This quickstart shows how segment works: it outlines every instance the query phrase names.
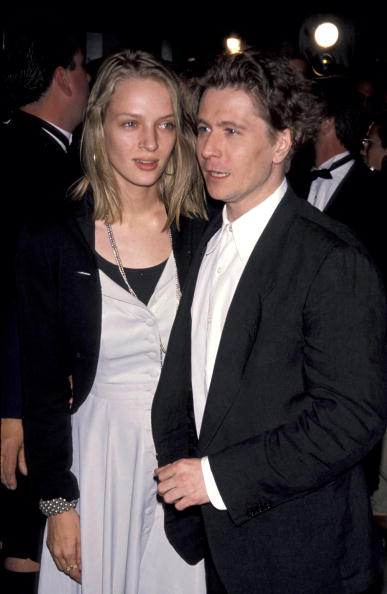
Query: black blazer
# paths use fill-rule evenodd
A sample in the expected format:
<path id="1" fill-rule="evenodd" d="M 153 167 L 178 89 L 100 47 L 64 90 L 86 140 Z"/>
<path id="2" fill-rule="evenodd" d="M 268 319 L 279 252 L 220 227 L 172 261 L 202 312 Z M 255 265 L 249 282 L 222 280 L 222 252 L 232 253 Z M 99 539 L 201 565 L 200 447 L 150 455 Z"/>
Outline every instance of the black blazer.
<path id="1" fill-rule="evenodd" d="M 6 223 L 0 238 L 0 248 L 3 255 L 3 272 L 7 282 L 7 291 L 2 293 L 0 300 L 0 375 L 1 416 L 21 418 L 22 401 L 19 378 L 20 372 L 18 337 L 16 321 L 16 309 L 14 281 L 14 262 L 18 232 L 23 226 L 25 222 L 40 225 L 45 221 L 56 219 L 63 211 L 68 203 L 67 190 L 81 175 L 80 161 L 76 150 L 67 153 L 60 147 L 55 139 L 43 130 L 41 119 L 17 109 L 6 123 L 0 123 L 0 147 L 2 158 L 1 190 L 2 194 L 2 213 Z"/>
<path id="2" fill-rule="evenodd" d="M 88 395 L 94 380 L 98 360 L 101 328 L 101 307 L 102 301 L 96 257 L 93 247 L 94 225 L 91 216 L 92 206 L 86 199 L 74 206 L 74 216 L 68 216 L 61 222 L 39 227 L 35 224 L 25 229 L 20 238 L 17 260 L 17 277 L 20 321 L 24 407 L 23 418 L 27 464 L 31 478 L 35 481 L 40 497 L 47 499 L 61 497 L 71 500 L 79 496 L 77 482 L 70 470 L 72 461 L 71 414 L 76 411 Z M 204 227 L 204 220 L 182 218 L 180 232 L 172 229 L 173 246 L 180 282 L 182 287 L 196 245 Z M 70 409 L 69 402 L 71 397 L 73 401 Z"/>
<path id="3" fill-rule="evenodd" d="M 356 161 L 335 191 L 325 208 L 324 213 L 343 223 L 352 229 L 368 249 L 378 265 L 385 282 L 387 281 L 387 245 L 385 229 L 385 204 L 387 197 L 387 189 L 378 173 L 370 171 L 362 162 Z"/>
<path id="4" fill-rule="evenodd" d="M 373 529 L 361 460 L 384 433 L 386 415 L 385 298 L 378 273 L 364 249 L 347 229 L 298 198 L 289 190 L 276 210 L 246 265 L 228 312 L 217 355 L 199 439 L 193 424 L 190 347 L 191 320 L 190 311 L 198 271 L 207 241 L 221 223 L 220 216 L 205 235 L 191 269 L 172 333 L 153 407 L 152 420 L 154 438 L 160 466 L 183 457 L 207 457 L 228 511 L 219 511 L 209 504 L 180 513 L 170 506 L 166 508 L 166 531 L 171 542 L 184 558 L 193 564 L 206 553 L 203 540 L 207 539 L 216 568 L 229 594 L 337 594 L 341 592 L 360 592 L 372 582 L 378 570 L 377 542 Z"/>

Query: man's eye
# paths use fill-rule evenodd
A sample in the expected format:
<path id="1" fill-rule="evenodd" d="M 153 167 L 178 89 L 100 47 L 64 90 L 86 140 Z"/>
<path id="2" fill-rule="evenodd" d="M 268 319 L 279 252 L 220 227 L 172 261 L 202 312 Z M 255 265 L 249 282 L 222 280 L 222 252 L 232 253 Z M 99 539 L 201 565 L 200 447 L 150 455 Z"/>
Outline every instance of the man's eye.
<path id="1" fill-rule="evenodd" d="M 238 130 L 233 128 L 226 128 L 226 133 L 230 135 L 234 135 L 239 134 Z"/>
<path id="2" fill-rule="evenodd" d="M 198 134 L 202 134 L 210 131 L 210 128 L 207 126 L 201 125 L 197 127 L 197 132 Z"/>

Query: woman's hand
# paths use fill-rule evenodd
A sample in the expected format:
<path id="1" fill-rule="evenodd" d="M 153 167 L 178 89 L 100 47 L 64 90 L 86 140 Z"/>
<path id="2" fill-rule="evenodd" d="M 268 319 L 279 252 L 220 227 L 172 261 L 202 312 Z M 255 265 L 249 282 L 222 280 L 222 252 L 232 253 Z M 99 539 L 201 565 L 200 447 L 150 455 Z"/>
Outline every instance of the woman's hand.
<path id="1" fill-rule="evenodd" d="M 79 583 L 81 583 L 81 561 L 80 538 L 80 523 L 78 514 L 73 508 L 60 514 L 49 516 L 48 521 L 47 544 L 56 565 L 59 570 L 64 572 Z"/>

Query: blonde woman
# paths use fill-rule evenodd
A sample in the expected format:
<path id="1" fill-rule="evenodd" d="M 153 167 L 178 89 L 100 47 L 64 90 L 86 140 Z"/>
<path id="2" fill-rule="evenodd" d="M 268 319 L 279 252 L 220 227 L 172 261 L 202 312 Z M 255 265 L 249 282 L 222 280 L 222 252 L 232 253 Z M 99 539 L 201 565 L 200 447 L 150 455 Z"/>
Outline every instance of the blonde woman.
<path id="1" fill-rule="evenodd" d="M 194 136 L 182 103 L 177 78 L 168 67 L 147 53 L 123 51 L 106 59 L 99 72 L 87 108 L 82 144 L 85 175 L 76 189 L 77 204 L 73 215 L 49 228 L 24 232 L 20 242 L 18 267 L 25 392 L 25 435 L 28 469 L 40 492 L 40 508 L 48 517 L 47 548 L 43 553 L 39 594 L 182 594 L 200 594 L 205 591 L 203 565 L 189 566 L 177 554 L 165 538 L 161 505 L 157 500 L 153 470 L 157 465 L 151 434 L 150 411 L 186 271 L 204 224 L 203 190 L 193 151 Z"/>

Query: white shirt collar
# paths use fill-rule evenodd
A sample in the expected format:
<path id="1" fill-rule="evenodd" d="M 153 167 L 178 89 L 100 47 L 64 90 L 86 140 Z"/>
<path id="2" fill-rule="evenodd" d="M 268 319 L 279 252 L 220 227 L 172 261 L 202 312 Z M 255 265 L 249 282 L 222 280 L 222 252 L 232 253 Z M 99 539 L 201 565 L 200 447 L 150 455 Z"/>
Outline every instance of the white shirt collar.
<path id="1" fill-rule="evenodd" d="M 336 155 L 335 155 L 317 167 L 312 168 L 312 170 L 319 169 L 329 169 L 329 167 L 342 158 L 350 154 L 349 151 L 345 151 L 341 153 Z"/>
<path id="2" fill-rule="evenodd" d="M 231 227 L 238 254 L 245 265 L 250 256 L 254 247 L 278 205 L 286 192 L 288 185 L 285 177 L 279 187 L 266 199 L 242 215 L 231 223 L 228 219 L 226 205 L 224 207 L 222 213 L 223 224 L 218 236 L 219 240 L 223 232 Z"/>

